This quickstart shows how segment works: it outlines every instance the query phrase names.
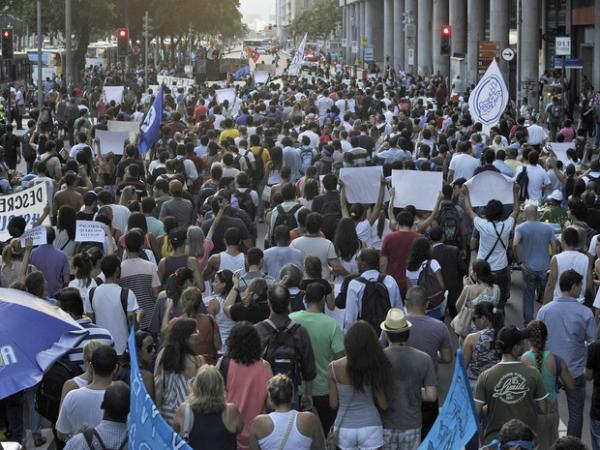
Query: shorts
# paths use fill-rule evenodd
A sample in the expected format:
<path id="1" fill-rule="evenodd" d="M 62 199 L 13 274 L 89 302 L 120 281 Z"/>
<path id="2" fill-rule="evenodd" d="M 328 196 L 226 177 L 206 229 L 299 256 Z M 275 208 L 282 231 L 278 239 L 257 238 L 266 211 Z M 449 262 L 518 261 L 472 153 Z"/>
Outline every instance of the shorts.
<path id="1" fill-rule="evenodd" d="M 339 431 L 338 448 L 345 450 L 376 450 L 381 448 L 384 444 L 383 437 L 383 426 L 367 426 L 369 427 L 355 428 L 340 428 Z"/>
<path id="2" fill-rule="evenodd" d="M 384 443 L 383 450 L 417 450 L 421 441 L 421 428 L 417 428 L 415 429 L 409 429 L 405 430 L 395 429 L 383 429 Z"/>

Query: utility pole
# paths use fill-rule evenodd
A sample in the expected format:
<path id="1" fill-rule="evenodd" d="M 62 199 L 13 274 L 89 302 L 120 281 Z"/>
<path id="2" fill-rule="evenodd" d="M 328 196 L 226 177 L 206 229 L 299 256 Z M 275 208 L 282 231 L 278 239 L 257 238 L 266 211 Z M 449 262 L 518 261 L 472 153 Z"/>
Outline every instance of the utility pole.
<path id="1" fill-rule="evenodd" d="M 72 37 L 71 28 L 71 0 L 65 0 L 65 25 L 66 49 L 65 80 L 65 84 L 68 92 L 71 85 L 72 79 L 72 46 L 71 35 Z"/>
<path id="2" fill-rule="evenodd" d="M 149 45 L 150 33 L 152 29 L 149 14 L 147 10 L 144 15 L 143 33 L 144 33 L 145 48 L 144 55 L 144 80 L 145 86 L 147 89 L 149 85 L 148 82 L 148 63 Z"/>
<path id="3" fill-rule="evenodd" d="M 38 111 L 41 111 L 43 104 L 43 98 L 42 75 L 42 47 L 43 43 L 42 28 L 42 5 L 41 0 L 37 0 L 37 95 Z"/>

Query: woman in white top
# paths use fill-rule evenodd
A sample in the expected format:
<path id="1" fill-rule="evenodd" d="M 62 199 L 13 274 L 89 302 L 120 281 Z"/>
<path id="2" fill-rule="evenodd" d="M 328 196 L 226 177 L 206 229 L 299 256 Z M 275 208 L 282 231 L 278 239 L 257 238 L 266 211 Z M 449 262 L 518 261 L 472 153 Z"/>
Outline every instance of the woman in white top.
<path id="1" fill-rule="evenodd" d="M 89 291 L 97 286 L 96 281 L 91 277 L 92 265 L 92 261 L 85 251 L 74 256 L 72 265 L 75 270 L 75 278 L 69 282 L 68 287 L 70 287 L 78 289 L 83 301 L 84 311 L 92 311 L 92 310 L 89 298 Z"/>
<path id="2" fill-rule="evenodd" d="M 294 389 L 291 379 L 285 375 L 279 373 L 268 381 L 268 402 L 274 412 L 257 416 L 252 423 L 250 441 L 250 450 L 300 450 L 321 449 L 325 448 L 325 441 L 319 420 L 312 412 L 300 412 L 292 409 L 291 405 Z"/>
<path id="3" fill-rule="evenodd" d="M 569 226 L 562 232 L 561 237 L 562 252 L 552 257 L 550 264 L 550 271 L 544 294 L 544 303 L 547 303 L 555 298 L 560 297 L 561 293 L 559 285 L 559 280 L 562 273 L 567 270 L 572 269 L 578 272 L 583 278 L 583 285 L 585 288 L 581 290 L 579 302 L 583 303 L 585 296 L 585 291 L 592 288 L 593 277 L 592 276 L 592 265 L 590 261 L 590 256 L 579 251 L 579 233 L 575 227 Z"/>
<path id="4" fill-rule="evenodd" d="M 386 185 L 385 179 L 382 176 L 381 180 L 379 194 L 377 201 L 373 208 L 367 210 L 362 204 L 354 203 L 349 210 L 348 208 L 345 185 L 341 179 L 337 182 L 341 185 L 340 199 L 342 215 L 344 218 L 349 217 L 354 221 L 358 238 L 367 245 L 369 245 L 371 238 L 371 229 L 376 220 L 380 219 L 380 215 L 382 207 Z"/>
<path id="5" fill-rule="evenodd" d="M 429 264 L 437 279 L 442 290 L 445 290 L 445 287 L 441 271 L 441 267 L 438 261 L 431 258 L 431 243 L 425 236 L 417 239 L 413 242 L 411 250 L 407 259 L 406 277 L 409 285 L 409 287 L 418 285 L 420 276 L 425 267 Z"/>
<path id="6" fill-rule="evenodd" d="M 90 369 L 92 355 L 95 350 L 103 346 L 100 340 L 91 340 L 86 343 L 83 349 L 83 356 L 84 372 L 80 375 L 68 380 L 63 384 L 61 396 L 61 405 L 68 392 L 88 385 L 92 379 L 92 374 Z"/>
<path id="7" fill-rule="evenodd" d="M 214 275 L 212 282 L 212 288 L 213 298 L 208 301 L 207 307 L 208 311 L 214 318 L 219 328 L 222 345 L 219 354 L 226 354 L 227 346 L 227 341 L 231 330 L 236 323 L 225 314 L 224 307 L 225 300 L 230 291 L 233 287 L 233 272 L 226 269 L 220 270 Z"/>

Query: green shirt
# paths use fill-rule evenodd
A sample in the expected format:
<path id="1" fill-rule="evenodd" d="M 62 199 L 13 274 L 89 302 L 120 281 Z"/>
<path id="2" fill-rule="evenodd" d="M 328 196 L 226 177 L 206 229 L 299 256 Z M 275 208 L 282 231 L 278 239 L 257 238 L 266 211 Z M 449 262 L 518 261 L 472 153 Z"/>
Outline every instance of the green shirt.
<path id="1" fill-rule="evenodd" d="M 313 396 L 321 396 L 328 395 L 328 383 L 327 372 L 329 364 L 334 359 L 334 354 L 344 350 L 342 331 L 335 320 L 323 313 L 317 313 L 306 311 L 298 311 L 289 315 L 293 321 L 300 324 L 307 330 L 312 344 L 317 371 L 317 375 L 313 382 Z"/>
<path id="2" fill-rule="evenodd" d="M 485 429 L 483 442 L 487 443 L 496 438 L 501 428 L 505 423 L 514 418 L 521 420 L 535 432 L 537 432 L 537 415 L 536 402 L 546 398 L 547 394 L 542 377 L 537 369 L 520 362 L 501 362 L 480 374 L 476 386 L 474 398 L 476 403 L 488 405 L 487 420 L 487 425 Z"/>

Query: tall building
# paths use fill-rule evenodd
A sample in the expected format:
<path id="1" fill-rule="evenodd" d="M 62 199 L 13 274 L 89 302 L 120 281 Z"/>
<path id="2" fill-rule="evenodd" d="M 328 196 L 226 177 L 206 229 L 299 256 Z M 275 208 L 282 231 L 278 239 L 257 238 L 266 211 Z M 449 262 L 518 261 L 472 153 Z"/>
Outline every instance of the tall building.
<path id="1" fill-rule="evenodd" d="M 294 19 L 300 12 L 313 6 L 316 0 L 276 0 L 276 14 L 277 36 L 278 40 L 282 43 L 286 41 L 288 37 L 286 30 L 286 27 L 290 25 Z"/>

